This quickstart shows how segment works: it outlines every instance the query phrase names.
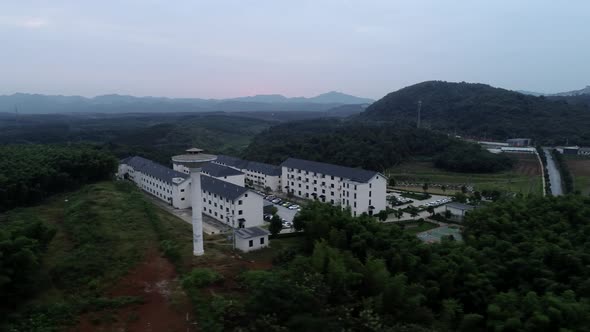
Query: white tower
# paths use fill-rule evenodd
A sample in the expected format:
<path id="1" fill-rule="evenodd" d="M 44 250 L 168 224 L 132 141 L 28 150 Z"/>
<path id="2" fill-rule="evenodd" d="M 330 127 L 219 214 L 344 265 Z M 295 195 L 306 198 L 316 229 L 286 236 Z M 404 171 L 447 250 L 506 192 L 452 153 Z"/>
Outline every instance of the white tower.
<path id="1" fill-rule="evenodd" d="M 190 170 L 191 182 L 191 197 L 192 215 L 193 237 L 193 252 L 196 257 L 204 254 L 203 243 L 202 207 L 201 174 L 201 169 L 203 165 L 216 159 L 216 156 L 202 153 L 203 150 L 195 148 L 187 149 L 185 154 L 171 157 L 174 164 L 180 164 L 186 167 Z"/>

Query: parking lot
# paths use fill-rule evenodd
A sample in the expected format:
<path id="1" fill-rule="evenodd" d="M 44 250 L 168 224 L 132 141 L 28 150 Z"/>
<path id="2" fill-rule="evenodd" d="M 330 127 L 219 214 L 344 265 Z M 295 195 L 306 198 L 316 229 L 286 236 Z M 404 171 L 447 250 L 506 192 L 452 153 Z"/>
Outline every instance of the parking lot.
<path id="1" fill-rule="evenodd" d="M 431 195 L 431 197 L 425 200 L 411 199 L 414 202 L 409 202 L 405 204 L 397 206 L 389 206 L 396 209 L 403 209 L 411 205 L 417 207 L 424 206 L 425 209 L 429 204 L 434 206 L 435 213 L 444 213 L 445 209 L 444 205 L 452 201 L 450 196 L 438 195 Z M 412 218 L 409 214 L 405 214 L 402 219 L 415 219 L 426 218 L 430 216 L 430 213 L 426 211 L 420 211 L 417 217 Z M 393 191 L 387 194 L 392 195 L 399 199 L 408 199 L 403 197 L 402 197 L 400 192 Z M 394 221 L 398 219 L 388 219 L 388 221 Z M 437 200 L 439 203 L 434 204 Z"/>

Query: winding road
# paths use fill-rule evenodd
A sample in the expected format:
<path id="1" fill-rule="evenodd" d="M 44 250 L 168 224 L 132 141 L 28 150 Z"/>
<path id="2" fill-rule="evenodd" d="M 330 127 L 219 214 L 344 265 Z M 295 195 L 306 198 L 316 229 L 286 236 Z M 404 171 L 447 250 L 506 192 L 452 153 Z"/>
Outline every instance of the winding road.
<path id="1" fill-rule="evenodd" d="M 561 177 L 559 170 L 554 160 L 552 154 L 551 156 L 550 148 L 545 148 L 544 146 L 543 150 L 545 154 L 547 163 L 546 167 L 548 172 L 550 185 L 551 185 L 551 191 L 552 195 L 557 196 L 563 195 Z"/>

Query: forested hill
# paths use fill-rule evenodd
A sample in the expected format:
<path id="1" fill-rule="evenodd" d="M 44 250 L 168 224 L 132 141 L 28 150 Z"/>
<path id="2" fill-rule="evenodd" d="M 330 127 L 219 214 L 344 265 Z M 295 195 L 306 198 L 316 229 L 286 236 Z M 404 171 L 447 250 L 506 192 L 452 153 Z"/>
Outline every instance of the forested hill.
<path id="1" fill-rule="evenodd" d="M 440 81 L 427 81 L 392 92 L 370 106 L 359 116 L 363 119 L 368 120 L 415 122 L 417 117 L 417 103 L 422 100 L 422 122 L 425 127 L 485 138 L 505 139 L 512 137 L 531 137 L 543 144 L 565 144 L 566 140 L 575 144 L 590 144 L 590 106 L 580 103 L 569 103 L 565 100 L 531 96 L 482 84 L 444 82 Z"/>

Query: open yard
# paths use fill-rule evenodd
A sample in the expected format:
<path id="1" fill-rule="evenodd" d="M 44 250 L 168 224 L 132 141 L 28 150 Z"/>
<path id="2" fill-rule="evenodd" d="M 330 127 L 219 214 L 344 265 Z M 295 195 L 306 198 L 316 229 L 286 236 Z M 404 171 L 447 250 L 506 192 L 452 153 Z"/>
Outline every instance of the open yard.
<path id="1" fill-rule="evenodd" d="M 573 177 L 574 183 L 574 190 L 579 190 L 585 194 L 590 194 L 590 157 L 574 156 L 567 156 L 566 159 L 568 167 Z"/>
<path id="2" fill-rule="evenodd" d="M 512 154 L 518 161 L 512 170 L 503 172 L 483 174 L 471 173 L 461 173 L 442 170 L 434 167 L 431 161 L 419 161 L 407 162 L 386 171 L 387 175 L 394 177 L 397 183 L 396 189 L 422 191 L 422 184 L 427 183 L 429 184 L 428 192 L 435 194 L 442 194 L 441 185 L 447 186 L 446 194 L 452 194 L 463 185 L 472 186 L 479 191 L 487 189 L 497 189 L 526 194 L 531 193 L 541 193 L 542 189 L 541 170 L 535 155 L 521 154 Z"/>

